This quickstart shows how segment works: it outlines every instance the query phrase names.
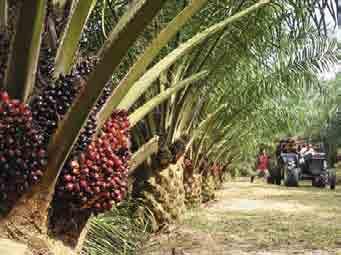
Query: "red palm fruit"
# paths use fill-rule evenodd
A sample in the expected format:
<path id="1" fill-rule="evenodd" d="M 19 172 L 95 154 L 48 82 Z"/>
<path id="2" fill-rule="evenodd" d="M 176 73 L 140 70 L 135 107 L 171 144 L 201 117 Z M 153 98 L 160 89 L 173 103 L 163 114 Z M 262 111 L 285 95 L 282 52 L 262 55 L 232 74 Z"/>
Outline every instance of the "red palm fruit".
<path id="1" fill-rule="evenodd" d="M 111 210 L 112 208 L 112 204 L 110 203 L 106 203 L 105 210 Z"/>
<path id="2" fill-rule="evenodd" d="M 113 168 L 114 166 L 115 165 L 113 160 L 109 160 L 105 163 L 109 166 L 107 167 Z"/>
<path id="3" fill-rule="evenodd" d="M 120 193 L 118 196 L 117 194 L 116 201 L 119 202 L 122 200 L 122 195 Z"/>
<path id="4" fill-rule="evenodd" d="M 66 186 L 66 190 L 69 191 L 73 191 L 74 187 L 75 186 L 71 183 L 68 183 Z"/>
<path id="5" fill-rule="evenodd" d="M 88 175 L 89 173 L 89 168 L 82 168 L 81 170 L 81 174 L 84 175 Z"/>
<path id="6" fill-rule="evenodd" d="M 79 184 L 77 182 L 74 186 L 74 191 L 76 192 L 80 192 L 81 189 Z"/>
<path id="7" fill-rule="evenodd" d="M 80 172 L 79 168 L 76 168 L 72 169 L 72 174 L 76 175 L 77 177 L 80 173 Z"/>
<path id="8" fill-rule="evenodd" d="M 71 182 L 73 178 L 72 177 L 71 175 L 67 174 L 68 175 L 64 175 L 64 177 L 65 181 L 70 182 Z"/>
<path id="9" fill-rule="evenodd" d="M 128 122 L 126 112 L 114 112 L 110 119 L 106 122 L 103 129 L 100 133 L 98 138 L 93 140 L 85 149 L 83 153 L 79 153 L 78 159 L 80 176 L 74 174 L 74 168 L 64 168 L 63 173 L 69 174 L 77 178 L 71 181 L 74 185 L 79 184 L 81 190 L 79 193 L 75 187 L 72 194 L 66 192 L 63 194 L 59 195 L 59 200 L 73 204 L 73 208 L 79 208 L 79 210 L 87 209 L 96 213 L 102 212 L 111 208 L 111 203 L 120 201 L 126 192 L 128 164 L 127 159 L 131 158 L 127 142 L 129 138 L 128 125 L 126 130 L 125 128 Z M 64 180 L 60 180 L 59 185 L 68 185 Z M 86 201 L 82 198 L 85 196 L 88 197 Z M 81 191 L 87 192 L 81 196 Z M 92 201 L 91 205 L 85 203 Z M 98 209 L 98 204 L 102 206 Z M 121 125 L 122 121 L 126 122 Z M 112 143 L 113 140 L 117 143 Z"/>
<path id="10" fill-rule="evenodd" d="M 87 188 L 88 187 L 88 183 L 84 180 L 80 181 L 80 187 L 83 188 Z"/>
<path id="11" fill-rule="evenodd" d="M 0 101 L 3 103 L 9 103 L 10 99 L 10 98 L 7 92 L 3 91 L 1 92 L 0 93 Z"/>
<path id="12" fill-rule="evenodd" d="M 74 169 L 78 169 L 80 167 L 78 162 L 75 160 L 74 160 L 70 162 L 70 167 Z"/>

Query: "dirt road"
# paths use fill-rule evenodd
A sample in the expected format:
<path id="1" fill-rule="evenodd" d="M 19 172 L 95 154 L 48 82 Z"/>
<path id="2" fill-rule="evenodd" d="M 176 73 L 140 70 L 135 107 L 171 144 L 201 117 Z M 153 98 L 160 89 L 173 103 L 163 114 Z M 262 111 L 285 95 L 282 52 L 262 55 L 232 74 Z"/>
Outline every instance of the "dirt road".
<path id="1" fill-rule="evenodd" d="M 217 200 L 209 203 L 201 208 L 188 211 L 184 217 L 183 222 L 175 226 L 171 226 L 167 232 L 153 237 L 143 250 L 141 254 L 150 255 L 238 255 L 244 254 L 261 255 L 308 254 L 314 255 L 341 254 L 341 188 L 334 190 L 313 188 L 310 183 L 306 183 L 297 188 L 290 188 L 265 184 L 261 182 L 251 184 L 247 181 L 240 180 L 236 182 L 226 183 L 223 189 L 217 192 Z"/>

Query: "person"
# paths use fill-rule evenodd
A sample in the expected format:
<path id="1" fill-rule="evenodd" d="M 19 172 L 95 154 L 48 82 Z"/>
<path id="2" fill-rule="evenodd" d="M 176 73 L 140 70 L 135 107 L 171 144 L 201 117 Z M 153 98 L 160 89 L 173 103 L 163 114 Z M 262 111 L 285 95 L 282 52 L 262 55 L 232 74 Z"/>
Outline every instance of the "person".
<path id="1" fill-rule="evenodd" d="M 267 178 L 269 174 L 269 157 L 266 152 L 265 149 L 263 149 L 258 157 L 258 160 L 256 170 L 251 176 L 251 182 L 252 184 L 256 176 L 261 177 Z"/>
<path id="2" fill-rule="evenodd" d="M 316 152 L 311 143 L 307 146 L 304 147 L 306 148 L 302 148 L 300 152 L 300 165 L 303 170 L 304 171 L 308 171 L 310 162 L 311 162 L 313 156 Z"/>
<path id="3" fill-rule="evenodd" d="M 305 144 L 303 144 L 302 147 L 299 152 L 300 156 L 303 157 L 308 149 L 307 145 Z"/>
<path id="4" fill-rule="evenodd" d="M 307 150 L 304 154 L 305 155 L 309 155 L 313 156 L 316 152 L 313 146 L 311 145 L 313 144 L 309 144 Z"/>

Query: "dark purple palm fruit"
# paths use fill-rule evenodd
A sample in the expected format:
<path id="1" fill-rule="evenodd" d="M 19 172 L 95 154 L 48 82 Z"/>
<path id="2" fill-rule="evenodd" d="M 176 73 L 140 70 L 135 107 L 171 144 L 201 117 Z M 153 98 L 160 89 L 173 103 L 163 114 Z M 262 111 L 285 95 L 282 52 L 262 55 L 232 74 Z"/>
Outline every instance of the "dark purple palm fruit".
<path id="1" fill-rule="evenodd" d="M 0 202 L 6 203 L 10 206 L 26 191 L 33 185 L 37 183 L 41 178 L 46 164 L 47 156 L 43 142 L 43 138 L 33 122 L 32 114 L 28 106 L 21 103 L 17 100 L 11 100 L 6 92 L 0 92 Z"/>
<path id="2" fill-rule="evenodd" d="M 72 154 L 74 156 L 80 152 L 84 151 L 87 146 L 91 143 L 96 132 L 97 122 L 96 118 L 97 114 L 105 103 L 107 99 L 110 95 L 112 90 L 112 83 L 108 82 L 96 104 L 92 110 L 88 119 L 74 147 Z M 85 76 L 85 72 L 87 77 L 97 62 L 97 58 L 89 58 L 79 64 L 79 72 L 78 72 L 80 76 Z"/>
<path id="3" fill-rule="evenodd" d="M 45 87 L 49 86 L 53 78 L 54 66 L 54 62 L 55 54 L 53 50 L 46 46 L 43 46 L 40 52 L 38 67 L 37 78 L 37 88 L 41 90 Z"/>
<path id="4" fill-rule="evenodd" d="M 97 103 L 90 114 L 90 116 L 84 126 L 82 130 L 71 154 L 73 156 L 74 156 L 81 152 L 85 150 L 87 146 L 91 143 L 96 132 L 97 123 L 96 116 L 98 112 L 99 106 L 99 104 Z M 77 67 L 76 75 L 83 78 L 87 79 L 97 62 L 97 58 L 93 57 L 92 58 L 88 58 L 79 63 Z M 99 100 L 100 102 L 102 97 L 102 95 Z"/>
<path id="5" fill-rule="evenodd" d="M 104 89 L 99 99 L 91 113 L 89 118 L 86 123 L 77 141 L 73 151 L 73 155 L 81 151 L 84 151 L 86 147 L 90 144 L 96 132 L 97 123 L 96 116 L 97 114 L 105 103 L 112 91 L 112 84 L 113 83 L 109 82 Z"/>
<path id="6" fill-rule="evenodd" d="M 88 57 L 84 58 L 77 64 L 75 69 L 73 70 L 73 74 L 79 78 L 81 78 L 85 80 L 87 80 L 90 73 L 91 73 L 98 61 L 98 58 L 94 56 L 92 57 Z"/>
<path id="7" fill-rule="evenodd" d="M 109 82 L 108 82 L 104 88 L 100 97 L 96 104 L 94 111 L 97 113 L 98 113 L 106 102 L 109 97 L 111 94 L 113 90 L 113 85 L 111 81 Z"/>
<path id="8" fill-rule="evenodd" d="M 77 87 L 75 77 L 71 75 L 67 75 L 65 76 L 61 76 L 55 83 L 43 88 L 40 94 L 36 96 L 32 99 L 30 104 L 32 111 L 34 121 L 37 123 L 42 130 L 44 134 L 44 141 L 47 145 L 52 134 L 54 133 L 58 126 L 58 122 L 62 119 L 67 112 L 71 106 L 79 90 Z"/>
<path id="9" fill-rule="evenodd" d="M 34 121 L 37 123 L 44 133 L 44 143 L 48 143 L 52 134 L 56 131 L 59 121 L 61 121 L 72 105 L 75 99 L 82 89 L 82 84 L 81 79 L 86 79 L 90 72 L 93 68 L 94 64 L 93 60 L 88 59 L 76 66 L 71 75 L 62 75 L 53 83 L 48 85 L 41 90 L 39 94 L 32 98 L 30 105 L 32 110 Z"/>
<path id="10" fill-rule="evenodd" d="M 79 136 L 72 152 L 72 155 L 76 155 L 79 153 L 84 151 L 91 142 L 96 132 L 97 123 L 96 119 L 95 114 L 91 114 L 84 127 Z"/>
<path id="11" fill-rule="evenodd" d="M 105 124 L 98 137 L 88 145 L 85 151 L 70 159 L 63 169 L 61 176 L 58 181 L 55 201 L 55 205 L 68 203 L 70 208 L 77 209 L 81 211 L 88 211 L 97 214 L 109 210 L 111 207 L 112 203 L 121 201 L 124 197 L 127 191 L 128 163 L 130 159 L 129 142 L 129 134 L 130 126 L 127 113 L 123 111 L 118 111 L 113 113 L 111 117 Z"/>

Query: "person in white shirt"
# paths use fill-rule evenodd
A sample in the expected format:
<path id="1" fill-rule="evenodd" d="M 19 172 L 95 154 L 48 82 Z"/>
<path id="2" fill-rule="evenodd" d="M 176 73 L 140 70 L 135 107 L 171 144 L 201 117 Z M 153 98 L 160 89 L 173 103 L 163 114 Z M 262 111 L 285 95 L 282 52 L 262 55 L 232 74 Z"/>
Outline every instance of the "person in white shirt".
<path id="1" fill-rule="evenodd" d="M 308 146 L 304 144 L 301 149 L 299 153 L 300 154 L 300 158 L 299 162 L 301 166 L 307 168 L 310 160 L 315 153 L 315 151 L 312 145 L 313 144 L 309 144 Z"/>
<path id="2" fill-rule="evenodd" d="M 300 156 L 302 156 L 302 158 L 308 149 L 306 144 L 303 144 L 301 150 L 299 152 Z"/>
<path id="3" fill-rule="evenodd" d="M 310 163 L 312 159 L 312 156 L 316 153 L 312 145 L 313 144 L 309 144 L 306 148 L 305 150 L 301 150 L 300 153 L 301 157 L 300 162 L 302 169 L 304 169 L 304 171 L 307 171 L 309 168 Z"/>
<path id="4" fill-rule="evenodd" d="M 314 155 L 315 153 L 315 151 L 312 145 L 313 144 L 309 144 L 307 150 L 303 155 L 310 155 L 308 154 Z"/>

